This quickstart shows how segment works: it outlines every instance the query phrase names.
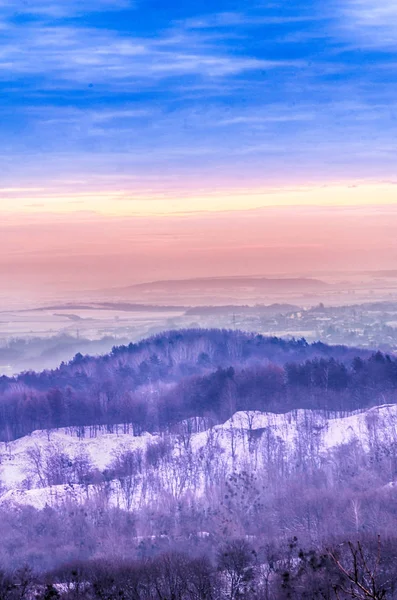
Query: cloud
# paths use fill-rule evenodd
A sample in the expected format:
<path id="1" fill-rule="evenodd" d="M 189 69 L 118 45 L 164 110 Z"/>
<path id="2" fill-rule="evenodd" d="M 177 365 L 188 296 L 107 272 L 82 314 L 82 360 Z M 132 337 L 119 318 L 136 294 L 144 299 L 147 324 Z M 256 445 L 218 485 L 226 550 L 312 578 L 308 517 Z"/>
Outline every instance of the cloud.
<path id="1" fill-rule="evenodd" d="M 254 125 L 256 124 L 261 125 L 293 122 L 308 121 L 313 120 L 314 114 L 309 112 L 305 113 L 300 113 L 286 112 L 283 114 L 280 112 L 272 114 L 271 113 L 259 115 L 260 114 L 242 115 L 232 117 L 219 121 L 218 125 Z"/>
<path id="2" fill-rule="evenodd" d="M 205 29 L 232 28 L 242 26 L 244 27 L 249 26 L 278 25 L 307 22 L 318 19 L 313 15 L 273 15 L 257 13 L 229 12 L 220 12 L 188 19 L 178 22 L 178 23 L 187 29 Z"/>
<path id="3" fill-rule="evenodd" d="M 195 73 L 210 76 L 219 76 L 232 75 L 248 71 L 283 68 L 299 68 L 305 65 L 304 61 L 290 60 L 262 60 L 254 58 L 244 57 L 222 57 L 191 54 L 174 54 L 169 62 L 164 61 L 151 66 L 151 73 L 168 73 L 176 75 L 180 74 Z"/>
<path id="4" fill-rule="evenodd" d="M 56 1 L 52 0 L 0 0 L 0 8 L 4 15 L 11 14 L 12 16 L 25 15 L 29 15 L 38 17 L 61 18 L 96 12 L 107 11 L 120 10 L 134 7 L 135 3 L 130 0 L 84 0 L 84 3 L 80 0 L 60 0 Z"/>
<path id="5" fill-rule="evenodd" d="M 397 0 L 346 0 L 339 6 L 343 20 L 341 24 L 341 30 L 349 34 L 352 40 L 357 39 L 362 46 L 372 47 L 395 48 L 397 44 L 396 30 L 397 26 Z"/>
<path id="6" fill-rule="evenodd" d="M 346 13 L 354 16 L 360 25 L 374 27 L 385 26 L 392 27 L 397 24 L 397 0 L 383 0 L 379 2 L 375 0 L 349 0 L 346 5 Z"/>
<path id="7" fill-rule="evenodd" d="M 223 77 L 253 71 L 272 69 L 291 69 L 303 67 L 304 62 L 297 60 L 267 60 L 254 57 L 229 55 L 222 47 L 210 48 L 198 39 L 183 36 L 176 38 L 164 34 L 160 39 L 124 37 L 117 32 L 89 28 L 65 26 L 48 26 L 33 24 L 25 24 L 23 28 L 11 25 L 5 35 L 0 54 L 0 78 L 4 80 L 17 81 L 28 76 L 40 77 L 40 88 L 48 88 L 79 86 L 91 83 L 106 86 L 121 84 L 128 87 L 135 86 L 137 80 L 147 84 L 151 81 L 186 75 L 193 75 L 199 78 Z"/>
<path id="8" fill-rule="evenodd" d="M 110 124 L 116 120 L 118 128 L 123 125 L 121 124 L 152 116 L 153 112 L 147 109 L 141 109 L 130 107 L 114 108 L 108 109 L 104 108 L 100 109 L 82 109 L 66 107 L 55 107 L 51 105 L 24 109 L 24 114 L 28 114 L 41 125 L 71 125 L 88 126 L 92 127 L 96 124 Z"/>

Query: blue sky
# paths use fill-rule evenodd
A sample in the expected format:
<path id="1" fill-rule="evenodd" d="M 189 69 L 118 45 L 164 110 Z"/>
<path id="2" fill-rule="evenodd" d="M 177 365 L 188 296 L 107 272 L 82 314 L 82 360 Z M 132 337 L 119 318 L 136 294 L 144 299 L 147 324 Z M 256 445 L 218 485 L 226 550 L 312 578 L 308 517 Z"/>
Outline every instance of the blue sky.
<path id="1" fill-rule="evenodd" d="M 40 191 L 34 192 L 34 186 L 115 189 L 121 181 L 144 190 L 165 190 L 194 187 L 200 181 L 212 186 L 322 183 L 356 180 L 392 181 L 395 176 L 397 98 L 397 0 L 315 0 L 288 2 L 153 0 L 0 0 L 0 43 L 1 188 L 30 187 L 32 201 L 40 198 Z"/>

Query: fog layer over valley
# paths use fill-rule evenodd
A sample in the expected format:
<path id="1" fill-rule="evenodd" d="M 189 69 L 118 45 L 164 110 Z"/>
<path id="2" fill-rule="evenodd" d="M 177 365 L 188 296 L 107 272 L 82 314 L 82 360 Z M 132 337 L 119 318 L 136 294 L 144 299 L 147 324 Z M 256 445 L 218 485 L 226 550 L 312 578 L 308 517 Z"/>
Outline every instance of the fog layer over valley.
<path id="1" fill-rule="evenodd" d="M 108 354 L 114 346 L 135 342 L 171 329 L 218 328 L 249 331 L 269 337 L 274 336 L 290 339 L 304 338 L 309 342 L 321 341 L 330 344 L 345 344 L 352 346 L 394 352 L 397 347 L 397 304 L 394 300 L 351 304 L 324 304 L 322 295 L 312 301 L 303 294 L 292 303 L 289 296 L 265 305 L 264 299 L 273 300 L 269 295 L 260 297 L 257 304 L 250 298 L 233 304 L 228 298 L 228 303 L 199 305 L 197 296 L 191 306 L 178 304 L 170 305 L 142 304 L 112 299 L 108 302 L 64 302 L 31 309 L 0 311 L 0 375 L 14 375 L 27 370 L 55 369 L 62 361 L 69 362 L 76 353 L 95 355 Z M 339 302 L 345 297 L 340 293 Z"/>

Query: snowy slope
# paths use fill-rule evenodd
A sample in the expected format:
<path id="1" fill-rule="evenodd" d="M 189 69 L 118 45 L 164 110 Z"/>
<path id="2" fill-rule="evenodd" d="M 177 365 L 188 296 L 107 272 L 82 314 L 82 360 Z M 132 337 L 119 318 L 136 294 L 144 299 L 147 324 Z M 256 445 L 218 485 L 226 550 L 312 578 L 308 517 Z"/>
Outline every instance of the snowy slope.
<path id="1" fill-rule="evenodd" d="M 117 453 L 124 450 L 145 450 L 147 445 L 153 438 L 148 432 L 138 437 L 128 434 L 121 433 L 111 434 L 98 430 L 94 437 L 79 437 L 77 429 L 68 428 L 48 431 L 36 431 L 29 435 L 9 443 L 0 443 L 0 458 L 1 464 L 0 479 L 6 487 L 12 489 L 20 487 L 25 479 L 31 475 L 30 461 L 28 457 L 29 450 L 39 448 L 43 450 L 50 449 L 61 450 L 73 458 L 86 453 L 95 467 L 102 471 L 111 463 Z"/>
<path id="2" fill-rule="evenodd" d="M 114 433 L 86 428 L 85 438 L 74 429 L 60 429 L 49 432 L 39 431 L 8 444 L 0 443 L 0 477 L 2 488 L 0 503 L 26 504 L 41 508 L 47 505 L 54 506 L 67 500 L 81 502 L 88 499 L 130 509 L 134 509 L 162 498 L 178 498 L 188 495 L 201 496 L 210 493 L 211 486 L 234 472 L 266 470 L 270 464 L 281 463 L 288 464 L 304 460 L 322 465 L 340 445 L 356 442 L 367 452 L 380 445 L 389 446 L 397 441 L 397 405 L 385 405 L 361 412 L 351 413 L 346 416 L 328 415 L 319 412 L 300 410 L 285 414 L 250 412 L 238 412 L 225 424 L 197 433 L 190 433 L 187 426 L 181 425 L 181 434 L 168 436 L 171 452 L 153 467 L 144 460 L 147 447 L 161 441 L 163 437 L 146 433 L 140 436 L 124 433 L 122 427 L 116 428 Z M 141 451 L 142 465 L 139 472 L 127 486 L 124 480 L 90 482 L 84 485 L 68 481 L 61 485 L 46 485 L 41 477 L 35 461 L 64 452 L 69 458 L 71 463 L 79 457 L 85 457 L 99 473 L 103 473 L 115 459 L 125 451 Z"/>

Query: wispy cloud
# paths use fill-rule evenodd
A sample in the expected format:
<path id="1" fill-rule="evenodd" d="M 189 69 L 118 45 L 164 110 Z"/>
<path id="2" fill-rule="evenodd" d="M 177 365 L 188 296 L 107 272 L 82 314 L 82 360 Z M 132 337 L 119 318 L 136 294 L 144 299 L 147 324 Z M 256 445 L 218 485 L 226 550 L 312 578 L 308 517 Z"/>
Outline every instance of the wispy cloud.
<path id="1" fill-rule="evenodd" d="M 319 18 L 314 15 L 286 15 L 278 16 L 260 13 L 228 12 L 221 12 L 188 19 L 178 23 L 188 29 L 205 29 L 232 28 L 240 26 L 251 26 L 278 25 L 307 22 L 316 20 Z"/>
<path id="2" fill-rule="evenodd" d="M 357 40 L 363 45 L 369 47 L 395 48 L 397 44 L 396 27 L 397 29 L 397 0 L 348 0 L 339 6 L 341 12 L 343 21 L 341 24 L 342 31 L 349 33 L 352 41 Z"/>
<path id="3" fill-rule="evenodd" d="M 397 24 L 397 0 L 384 0 L 381 2 L 374 0 L 349 0 L 346 4 L 346 12 L 349 14 L 354 15 L 360 25 L 361 24 L 367 26 L 386 26 L 391 27 Z"/>
<path id="4" fill-rule="evenodd" d="M 131 0 L 84 0 L 84 3 L 80 0 L 0 0 L 0 10 L 5 14 L 10 14 L 14 17 L 20 15 L 42 16 L 56 19 L 76 15 L 86 14 L 84 13 L 118 10 L 134 7 L 135 2 Z"/>
<path id="5" fill-rule="evenodd" d="M 21 28 L 10 25 L 0 52 L 0 78 L 11 81 L 26 76 L 42 76 L 41 86 L 45 88 L 46 80 L 52 85 L 68 82 L 78 84 L 94 82 L 109 86 L 123 80 L 123 85 L 135 85 L 136 79 L 146 81 L 191 74 L 201 78 L 206 77 L 219 77 L 263 69 L 292 68 L 302 67 L 303 62 L 296 60 L 269 60 L 246 56 L 228 55 L 225 50 L 208 47 L 197 39 L 175 38 L 150 39 L 127 37 L 114 32 L 78 27 L 62 26 L 24 25 L 22 34 Z"/>
<path id="6" fill-rule="evenodd" d="M 150 110 L 146 109 L 128 108 L 128 107 L 108 109 L 81 109 L 66 107 L 42 106 L 23 110 L 25 114 L 29 114 L 32 118 L 36 119 L 40 125 L 45 124 L 76 124 L 81 125 L 85 123 L 92 125 L 98 123 L 110 123 L 114 121 L 118 122 L 120 121 L 125 122 L 131 120 L 136 121 L 137 119 L 146 118 L 153 114 Z M 116 124 L 120 127 L 120 122 Z"/>
<path id="7" fill-rule="evenodd" d="M 314 119 L 313 113 L 286 113 L 282 114 L 279 112 L 272 114 L 261 114 L 241 115 L 232 117 L 219 121 L 218 125 L 266 125 L 296 122 L 306 122 Z"/>

